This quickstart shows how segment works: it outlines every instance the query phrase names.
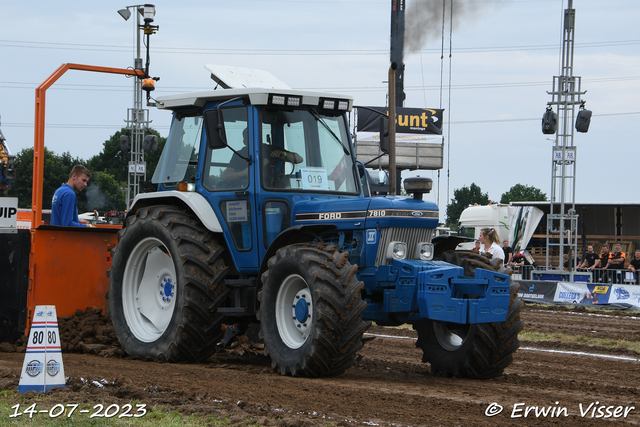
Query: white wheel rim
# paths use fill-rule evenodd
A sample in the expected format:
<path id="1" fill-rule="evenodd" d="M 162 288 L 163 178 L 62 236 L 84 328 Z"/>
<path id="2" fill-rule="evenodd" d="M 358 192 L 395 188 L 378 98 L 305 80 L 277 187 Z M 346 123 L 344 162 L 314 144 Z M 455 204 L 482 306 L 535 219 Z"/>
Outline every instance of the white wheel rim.
<path id="1" fill-rule="evenodd" d="M 469 325 L 461 325 L 451 328 L 439 322 L 434 322 L 433 327 L 436 338 L 442 347 L 443 348 L 448 351 L 454 351 L 458 349 L 462 346 L 468 335 L 469 331 Z"/>
<path id="2" fill-rule="evenodd" d="M 300 348 L 304 344 L 308 337 L 311 329 L 312 323 L 313 304 L 309 288 L 305 280 L 300 275 L 289 275 L 282 283 L 277 294 L 275 311 L 277 329 L 282 340 L 289 348 L 294 349 Z"/>
<path id="3" fill-rule="evenodd" d="M 151 237 L 142 240 L 134 247 L 126 264 L 123 278 L 122 291 L 123 310 L 127 324 L 135 337 L 142 342 L 152 342 L 158 339 L 166 330 L 171 320 L 175 307 L 177 281 L 174 263 L 167 248 L 159 239 Z"/>

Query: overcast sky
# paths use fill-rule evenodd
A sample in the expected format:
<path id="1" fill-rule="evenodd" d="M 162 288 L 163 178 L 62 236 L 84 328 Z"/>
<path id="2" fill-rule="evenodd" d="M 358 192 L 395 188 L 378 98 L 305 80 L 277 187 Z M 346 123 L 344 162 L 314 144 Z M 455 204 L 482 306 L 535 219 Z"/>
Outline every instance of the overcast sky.
<path id="1" fill-rule="evenodd" d="M 437 181 L 431 199 L 439 202 L 442 212 L 455 189 L 475 183 L 495 201 L 516 183 L 534 186 L 551 196 L 552 141 L 541 132 L 541 120 L 552 89 L 553 76 L 559 75 L 563 13 L 568 0 L 457 0 L 451 40 L 447 15 L 442 59 L 442 16 L 436 13 L 431 21 L 420 22 L 419 28 L 429 37 L 420 39 L 414 53 L 405 55 L 406 107 L 446 108 L 444 130 L 446 139 L 444 167 L 438 180 L 437 172 L 421 172 Z M 157 0 L 155 24 L 161 27 L 151 38 L 151 75 L 160 77 L 154 96 L 214 88 L 204 63 L 265 69 L 295 89 L 328 91 L 352 95 L 357 105 L 384 106 L 386 102 L 391 0 L 218 0 L 181 2 Z M 573 0 L 576 11 L 574 75 L 582 77 L 583 98 L 594 116 L 588 133 L 574 136 L 577 148 L 576 201 L 638 201 L 637 178 L 640 165 L 640 31 L 640 2 L 633 0 Z M 54 1 L 0 2 L 0 62 L 0 126 L 13 154 L 33 146 L 34 89 L 65 62 L 125 68 L 133 65 L 135 39 L 134 19 L 125 22 L 116 11 L 130 4 L 107 1 Z M 47 93 L 45 146 L 59 154 L 66 151 L 85 160 L 101 151 L 104 141 L 125 125 L 127 110 L 133 106 L 131 78 L 69 70 Z M 169 113 L 151 108 L 152 127 L 167 137 L 170 120 Z M 442 0 L 407 0 L 407 8 L 441 5 Z"/>

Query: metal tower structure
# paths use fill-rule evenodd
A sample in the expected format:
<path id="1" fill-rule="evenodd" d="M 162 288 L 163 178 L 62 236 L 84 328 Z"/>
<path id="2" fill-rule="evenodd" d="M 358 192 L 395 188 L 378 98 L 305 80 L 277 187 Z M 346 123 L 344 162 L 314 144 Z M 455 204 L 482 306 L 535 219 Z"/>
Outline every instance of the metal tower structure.
<path id="1" fill-rule="evenodd" d="M 133 107 L 127 110 L 126 128 L 130 134 L 130 158 L 128 166 L 127 207 L 140 191 L 140 184 L 146 180 L 146 164 L 144 160 L 143 140 L 145 136 L 145 131 L 150 127 L 149 110 L 143 108 L 143 83 L 141 79 L 134 77 L 134 100 Z M 145 68 L 141 54 L 141 34 L 152 34 L 157 27 L 153 27 L 149 24 L 154 21 L 155 11 L 155 6 L 150 4 L 130 6 L 117 12 L 127 21 L 131 14 L 129 9 L 133 9 L 136 19 L 135 33 L 136 37 L 136 56 L 134 60 L 134 70 L 144 70 L 148 74 L 148 50 L 147 54 L 147 63 Z M 144 24 L 141 24 L 141 16 L 144 20 Z"/>
<path id="2" fill-rule="evenodd" d="M 141 80 L 134 78 L 134 107 L 127 110 L 126 128 L 129 130 L 131 138 L 131 147 L 130 158 L 128 168 L 127 207 L 140 191 L 140 183 L 146 180 L 146 164 L 144 160 L 144 152 L 141 145 L 145 135 L 145 130 L 149 128 L 150 124 L 149 115 L 149 109 L 142 109 L 142 101 L 143 97 Z M 138 61 L 142 64 L 142 58 L 135 58 L 136 68 L 138 70 Z"/>
<path id="3" fill-rule="evenodd" d="M 563 255 L 568 252 L 570 259 L 575 259 L 577 253 L 578 219 L 575 209 L 576 165 L 576 147 L 574 143 L 574 131 L 573 124 L 576 120 L 575 105 L 585 105 L 580 96 L 586 93 L 581 87 L 581 78 L 573 75 L 573 65 L 575 22 L 575 10 L 572 6 L 574 0 L 568 0 L 568 7 L 564 12 L 564 22 L 562 56 L 562 75 L 553 77 L 553 90 L 547 93 L 552 95 L 552 99 L 548 104 L 549 108 L 555 105 L 558 121 L 558 130 L 552 152 L 552 175 L 550 212 L 547 219 L 546 264 L 550 268 L 549 258 L 551 249 L 557 248 L 559 255 L 558 270 L 563 270 Z M 573 281 L 573 270 L 570 270 L 570 281 Z"/>

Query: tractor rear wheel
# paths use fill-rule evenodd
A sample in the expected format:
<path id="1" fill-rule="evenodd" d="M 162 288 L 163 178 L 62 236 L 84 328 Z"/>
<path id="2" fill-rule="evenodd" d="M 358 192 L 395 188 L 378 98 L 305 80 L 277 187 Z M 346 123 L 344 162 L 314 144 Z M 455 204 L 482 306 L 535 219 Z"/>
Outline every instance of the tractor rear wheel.
<path id="1" fill-rule="evenodd" d="M 519 346 L 518 333 L 523 329 L 523 323 L 520 317 L 522 302 L 517 296 L 519 284 L 512 282 L 509 289 L 510 295 L 509 309 L 505 321 L 485 324 L 460 324 L 426 320 L 415 323 L 413 327 L 418 333 L 417 347 L 423 350 L 422 362 L 430 362 L 432 374 L 448 377 L 477 378 L 484 379 L 501 375 L 504 369 L 512 363 L 513 355 Z M 488 258 L 477 254 L 457 251 L 443 254 L 443 260 L 463 267 L 465 276 L 474 277 L 476 267 L 494 271 Z"/>
<path id="2" fill-rule="evenodd" d="M 109 296 L 110 312 L 116 335 L 125 352 L 135 358 L 158 361 L 200 361 L 214 353 L 216 344 L 222 337 L 221 325 L 223 317 L 216 312 L 226 297 L 224 279 L 228 272 L 221 255 L 225 250 L 217 241 L 214 235 L 201 224 L 194 216 L 175 206 L 153 206 L 142 208 L 127 219 L 126 226 L 118 233 L 118 244 L 113 250 L 113 263 L 109 272 L 110 284 Z"/>
<path id="3" fill-rule="evenodd" d="M 343 372 L 355 362 L 356 353 L 362 346 L 362 336 L 370 324 L 362 320 L 362 314 L 366 306 L 360 295 L 364 284 L 356 278 L 357 266 L 348 263 L 348 253 L 337 252 L 337 247 L 323 244 L 294 244 L 281 248 L 268 262 L 268 269 L 262 276 L 262 289 L 259 293 L 260 309 L 257 316 L 261 324 L 260 337 L 264 339 L 265 353 L 272 359 L 272 367 L 283 375 L 320 377 L 337 375 Z"/>

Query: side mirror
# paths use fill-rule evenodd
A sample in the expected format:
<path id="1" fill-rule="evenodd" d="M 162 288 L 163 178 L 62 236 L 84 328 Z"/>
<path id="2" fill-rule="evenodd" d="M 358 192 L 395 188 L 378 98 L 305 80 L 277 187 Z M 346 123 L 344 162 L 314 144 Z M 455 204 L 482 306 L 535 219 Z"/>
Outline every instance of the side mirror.
<path id="1" fill-rule="evenodd" d="M 379 131 L 380 150 L 387 155 L 389 152 L 389 117 L 381 117 Z"/>
<path id="2" fill-rule="evenodd" d="M 226 139 L 226 134 L 221 110 L 218 107 L 210 110 L 206 110 L 203 114 L 208 147 L 212 150 L 223 148 L 227 146 Z"/>

